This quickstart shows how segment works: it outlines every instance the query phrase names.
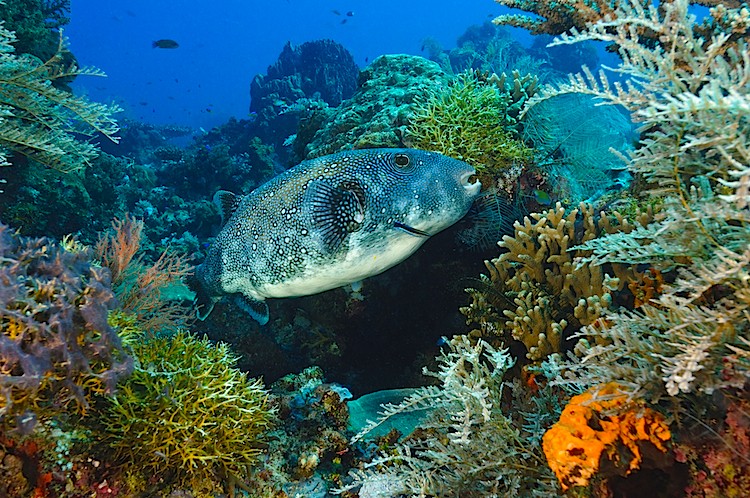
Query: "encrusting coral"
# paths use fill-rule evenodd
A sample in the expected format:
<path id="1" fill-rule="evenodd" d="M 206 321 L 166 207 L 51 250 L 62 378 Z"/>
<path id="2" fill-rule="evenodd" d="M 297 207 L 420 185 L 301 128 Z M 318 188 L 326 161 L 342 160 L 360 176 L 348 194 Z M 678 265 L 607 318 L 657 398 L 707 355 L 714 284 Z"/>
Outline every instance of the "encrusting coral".
<path id="1" fill-rule="evenodd" d="M 108 313 L 115 303 L 108 272 L 93 265 L 91 250 L 71 251 L 48 239 L 36 239 L 21 237 L 11 232 L 7 226 L 0 224 L 0 426 L 27 433 L 32 430 L 38 417 L 59 413 L 72 404 L 76 412 L 86 412 L 93 394 L 112 394 L 118 380 L 130 373 L 133 359 L 123 350 L 120 338 L 107 321 Z"/>
<path id="2" fill-rule="evenodd" d="M 515 236 L 504 236 L 499 246 L 506 251 L 497 258 L 484 262 L 490 276 L 480 276 L 483 286 L 467 290 L 473 299 L 472 305 L 460 309 L 467 318 L 467 324 L 476 323 L 480 326 L 479 334 L 484 337 L 501 336 L 508 346 L 511 340 L 523 342 L 528 360 L 537 361 L 552 353 L 572 349 L 574 343 L 566 342 L 581 326 L 594 324 L 613 301 L 612 293 L 623 289 L 630 282 L 636 281 L 638 272 L 628 266 L 612 264 L 607 274 L 601 266 L 576 264 L 576 258 L 591 254 L 587 251 L 576 250 L 576 246 L 606 233 L 631 232 L 636 225 L 616 212 L 609 216 L 602 213 L 597 217 L 591 206 L 582 203 L 578 209 L 568 210 L 559 204 L 543 213 L 535 213 L 525 218 L 523 224 L 515 222 Z M 647 212 L 638 215 L 638 225 L 647 225 L 652 215 Z"/>
<path id="3" fill-rule="evenodd" d="M 587 486 L 592 477 L 599 472 L 603 460 L 608 460 L 625 475 L 639 468 L 643 461 L 647 446 L 651 445 L 661 452 L 667 452 L 667 443 L 672 437 L 664 416 L 642 404 L 634 405 L 621 393 L 614 382 L 573 397 L 563 411 L 559 421 L 546 432 L 543 438 L 543 447 L 548 463 L 558 478 L 564 491 L 572 486 Z"/>

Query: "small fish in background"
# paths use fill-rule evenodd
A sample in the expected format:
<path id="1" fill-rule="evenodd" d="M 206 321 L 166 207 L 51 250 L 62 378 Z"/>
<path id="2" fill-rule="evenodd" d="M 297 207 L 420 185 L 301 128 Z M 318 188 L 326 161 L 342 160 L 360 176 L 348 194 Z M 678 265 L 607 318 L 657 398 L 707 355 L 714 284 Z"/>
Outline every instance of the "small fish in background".
<path id="1" fill-rule="evenodd" d="M 332 13 L 336 15 L 341 15 L 340 11 L 333 9 L 335 10 L 331 10 Z"/>
<path id="2" fill-rule="evenodd" d="M 179 43 L 174 40 L 170 39 L 160 39 L 152 42 L 152 48 L 169 49 L 175 49 L 179 47 Z"/>
<path id="3" fill-rule="evenodd" d="M 352 11 L 348 11 L 345 16 L 352 17 L 354 16 L 354 12 Z"/>
<path id="4" fill-rule="evenodd" d="M 548 206 L 552 204 L 552 199 L 548 193 L 539 189 L 534 189 L 533 194 L 534 200 L 539 204 L 544 206 Z"/>

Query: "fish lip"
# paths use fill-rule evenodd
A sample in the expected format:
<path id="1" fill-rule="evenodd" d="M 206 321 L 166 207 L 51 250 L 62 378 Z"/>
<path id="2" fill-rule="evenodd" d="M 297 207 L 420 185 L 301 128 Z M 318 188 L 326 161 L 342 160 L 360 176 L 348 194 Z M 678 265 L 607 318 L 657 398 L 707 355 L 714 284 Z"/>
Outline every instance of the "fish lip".
<path id="1" fill-rule="evenodd" d="M 394 224 L 394 228 L 400 229 L 412 236 L 419 237 L 429 238 L 431 236 L 429 233 L 415 228 L 400 222 L 396 221 Z"/>
<path id="2" fill-rule="evenodd" d="M 460 185 L 466 190 L 467 190 L 470 195 L 474 195 L 478 194 L 482 186 L 480 181 L 476 177 L 476 171 L 472 170 L 467 172 L 460 176 L 459 181 Z M 474 179 L 473 183 L 471 180 L 472 176 Z"/>

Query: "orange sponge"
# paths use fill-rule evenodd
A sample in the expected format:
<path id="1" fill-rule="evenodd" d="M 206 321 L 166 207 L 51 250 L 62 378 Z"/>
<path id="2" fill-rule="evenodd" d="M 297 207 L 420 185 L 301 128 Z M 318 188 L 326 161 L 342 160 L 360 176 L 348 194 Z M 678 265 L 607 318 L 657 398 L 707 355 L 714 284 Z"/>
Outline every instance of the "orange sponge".
<path id="1" fill-rule="evenodd" d="M 543 449 L 549 464 L 565 490 L 572 486 L 586 486 L 591 478 L 599 469 L 603 456 L 618 469 L 624 469 L 625 475 L 639 468 L 643 458 L 642 451 L 649 442 L 661 452 L 667 452 L 666 442 L 672 438 L 669 429 L 662 415 L 640 403 L 630 402 L 615 383 L 609 383 L 572 398 L 564 410 L 559 421 L 546 432 L 543 438 Z"/>

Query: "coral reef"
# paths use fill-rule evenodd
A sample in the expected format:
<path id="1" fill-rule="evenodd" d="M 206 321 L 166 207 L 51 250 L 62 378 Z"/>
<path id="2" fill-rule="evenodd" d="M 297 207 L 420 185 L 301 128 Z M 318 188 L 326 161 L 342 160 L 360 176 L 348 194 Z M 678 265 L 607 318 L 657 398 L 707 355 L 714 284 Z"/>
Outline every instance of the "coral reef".
<path id="1" fill-rule="evenodd" d="M 302 43 L 299 47 L 286 43 L 276 62 L 269 66 L 265 75 L 258 74 L 253 78 L 250 89 L 251 100 L 250 113 L 256 118 L 253 124 L 254 134 L 266 144 L 272 145 L 284 164 L 290 161 L 288 143 L 294 139 L 300 120 L 316 110 L 336 106 L 353 95 L 357 87 L 359 69 L 347 49 L 335 41 L 325 39 Z"/>
<path id="2" fill-rule="evenodd" d="M 188 327 L 194 318 L 193 310 L 179 302 L 172 302 L 165 299 L 166 290 L 178 286 L 184 278 L 191 273 L 192 269 L 187 263 L 184 256 L 172 251 L 165 250 L 151 266 L 144 264 L 142 256 L 136 256 L 141 245 L 142 221 L 127 216 L 122 220 L 114 219 L 111 233 L 103 232 L 95 247 L 95 252 L 100 264 L 109 269 L 112 279 L 112 285 L 118 300 L 118 312 L 133 316 L 141 328 L 153 334 L 174 331 L 181 327 Z"/>
<path id="3" fill-rule="evenodd" d="M 15 0 L 13 1 L 0 3 L 0 17 L 4 22 L 4 28 L 15 33 L 19 41 L 14 45 L 19 54 L 30 54 L 42 60 L 48 60 L 54 56 L 58 46 L 61 28 L 69 23 L 68 13 L 70 9 L 70 0 Z M 66 57 L 70 57 L 69 52 Z"/>
<path id="4" fill-rule="evenodd" d="M 313 136 L 309 143 L 294 143 L 295 150 L 301 155 L 300 159 L 316 157 L 351 148 L 386 147 L 402 147 L 412 112 L 411 107 L 417 98 L 427 92 L 447 85 L 448 77 L 438 64 L 421 57 L 399 54 L 381 56 L 376 59 L 360 73 L 358 89 L 352 98 L 343 102 L 313 135 L 309 129 L 305 134 Z"/>
<path id="5" fill-rule="evenodd" d="M 495 2 L 507 7 L 532 13 L 533 17 L 522 14 L 507 14 L 496 17 L 492 23 L 524 28 L 535 34 L 562 35 L 566 33 L 586 31 L 591 25 L 597 24 L 604 25 L 614 19 L 622 19 L 623 6 L 638 14 L 642 19 L 656 13 L 656 7 L 648 0 L 629 0 L 625 2 L 615 2 L 608 0 L 590 0 L 586 1 L 576 0 L 495 0 Z M 633 25 L 634 30 L 632 34 L 638 37 L 640 46 L 649 47 L 662 44 L 666 47 L 670 46 L 660 35 L 660 28 L 650 24 Z M 685 5 L 699 5 L 731 9 L 736 12 L 743 7 L 742 0 L 691 0 Z M 713 25 L 709 22 L 695 26 L 697 35 L 707 40 L 713 30 Z M 733 31 L 730 37 L 735 41 L 747 36 L 749 32 L 746 26 Z M 666 4 L 683 2 L 683 0 L 669 0 Z M 619 44 L 614 43 L 609 49 L 616 50 Z"/>
<path id="6" fill-rule="evenodd" d="M 685 495 L 689 498 L 714 498 L 727 497 L 738 498 L 750 494 L 750 402 L 746 399 L 730 399 L 724 411 L 724 419 L 718 427 L 711 427 L 702 422 L 695 432 L 718 436 L 716 438 L 706 437 L 696 439 L 688 435 L 687 440 L 675 445 L 674 451 L 678 462 L 686 463 L 690 469 L 690 481 L 685 488 Z"/>
<path id="7" fill-rule="evenodd" d="M 6 225 L 0 225 L 0 365 L 0 422 L 5 429 L 13 428 L 23 433 L 30 433 L 38 419 L 69 409 L 84 414 L 90 407 L 92 394 L 112 394 L 118 380 L 129 374 L 132 368 L 132 359 L 123 350 L 119 336 L 107 322 L 107 316 L 115 301 L 107 271 L 93 265 L 90 251 L 71 252 L 50 240 L 25 238 L 12 233 Z"/>
<path id="8" fill-rule="evenodd" d="M 558 87 L 542 89 L 529 103 L 572 92 L 592 95 L 606 102 L 623 106 L 644 131 L 629 165 L 642 195 L 658 199 L 663 204 L 657 221 L 626 234 L 610 234 L 585 243 L 580 249 L 593 252 L 583 263 L 599 265 L 612 262 L 650 266 L 662 272 L 671 271 L 658 296 L 634 311 L 627 309 L 607 311 L 596 327 L 585 327 L 582 332 L 594 346 L 579 362 L 569 365 L 568 380 L 586 386 L 617 382 L 634 398 L 656 403 L 666 398 L 690 396 L 685 410 L 700 414 L 701 399 L 721 389 L 741 389 L 750 374 L 750 340 L 747 313 L 750 308 L 750 239 L 747 186 L 750 175 L 750 96 L 748 84 L 748 46 L 746 40 L 734 36 L 750 28 L 750 13 L 747 8 L 713 7 L 701 26 L 713 36 L 700 37 L 687 0 L 674 0 L 646 12 L 633 3 L 618 4 L 611 20 L 600 22 L 554 43 L 573 43 L 587 39 L 617 44 L 623 61 L 617 70 L 632 77 L 622 84 L 610 84 L 605 73 L 577 75 Z M 643 44 L 634 26 L 650 25 L 661 42 L 653 46 Z M 671 47 L 670 57 L 665 57 L 664 45 Z"/>
<path id="9" fill-rule="evenodd" d="M 264 434 L 274 421 L 274 411 L 268 404 L 267 394 L 259 380 L 252 380 L 234 367 L 236 358 L 225 344 L 213 345 L 206 339 L 199 339 L 182 330 L 171 336 L 147 337 L 134 326 L 122 331 L 125 342 L 137 360 L 135 371 L 121 386 L 101 421 L 105 429 L 105 436 L 116 453 L 118 461 L 127 465 L 132 473 L 144 473 L 142 483 L 155 479 L 158 483 L 157 488 L 186 486 L 196 492 L 208 493 L 217 489 L 222 480 L 230 484 L 246 475 L 248 466 L 261 455 Z M 145 490 L 132 489 L 133 493 Z"/>
<path id="10" fill-rule="evenodd" d="M 647 407 L 629 404 L 626 396 L 620 393 L 617 384 L 608 384 L 572 398 L 561 414 L 560 419 L 544 434 L 543 449 L 551 468 L 559 479 L 563 492 L 572 486 L 587 486 L 591 478 L 598 473 L 607 460 L 619 474 L 627 475 L 641 467 L 645 457 L 655 449 L 663 453 L 667 453 L 667 444 L 671 438 L 671 433 L 663 415 Z"/>
<path id="11" fill-rule="evenodd" d="M 627 166 L 623 158 L 633 150 L 633 144 L 637 138 L 633 125 L 622 109 L 616 106 L 600 106 L 590 95 L 568 94 L 545 100 L 527 110 L 524 116 L 522 138 L 528 143 L 533 144 L 537 166 L 545 170 L 557 196 L 568 204 L 572 204 L 600 196 L 619 179 L 624 184 L 628 177 L 622 171 Z M 608 123 L 603 128 L 600 123 Z"/>
<path id="12" fill-rule="evenodd" d="M 342 472 L 351 466 L 354 456 L 350 450 L 347 436 L 348 412 L 346 401 L 352 397 L 347 389 L 336 384 L 326 383 L 321 368 L 310 367 L 297 374 L 288 374 L 271 385 L 271 403 L 279 408 L 277 425 L 269 434 L 269 446 L 266 458 L 253 471 L 248 482 L 256 496 L 262 491 L 275 492 L 274 496 L 325 496 L 325 491 L 338 481 Z"/>
<path id="13" fill-rule="evenodd" d="M 509 347 L 515 340 L 522 343 L 526 359 L 537 361 L 552 353 L 571 350 L 575 344 L 571 337 L 584 325 L 595 324 L 613 301 L 613 292 L 625 289 L 628 283 L 637 280 L 639 272 L 625 265 L 612 264 L 607 272 L 599 265 L 576 265 L 576 259 L 591 254 L 576 248 L 580 244 L 607 233 L 630 233 L 636 225 L 616 212 L 611 217 L 601 213 L 597 218 L 591 206 L 582 203 L 578 209 L 566 210 L 559 202 L 555 208 L 525 217 L 523 223 L 515 222 L 515 236 L 504 236 L 499 246 L 506 251 L 497 258 L 485 262 L 490 276 L 481 275 L 483 286 L 468 290 L 474 302 L 461 310 L 467 318 L 467 324 L 476 323 L 481 328 L 473 334 L 485 337 L 500 336 Z M 638 218 L 638 225 L 647 225 L 652 215 L 645 213 Z"/>
<path id="14" fill-rule="evenodd" d="M 421 388 L 397 405 L 385 405 L 381 419 L 373 422 L 353 438 L 355 443 L 393 414 L 427 409 L 430 413 L 426 422 L 411 436 L 400 443 L 389 447 L 361 469 L 350 471 L 351 483 L 346 484 L 341 490 L 359 489 L 359 495 L 371 497 L 428 496 L 548 496 L 557 494 L 559 488 L 554 477 L 544 464 L 539 445 L 528 442 L 528 435 L 503 410 L 504 383 L 502 378 L 514 362 L 506 350 L 496 350 L 484 341 L 471 342 L 466 336 L 456 336 L 450 341 L 448 351 L 442 352 L 437 372 L 424 372 L 438 380 L 438 384 Z"/>
<path id="15" fill-rule="evenodd" d="M 428 89 L 414 101 L 405 141 L 410 147 L 435 151 L 465 161 L 475 167 L 483 180 L 482 175 L 496 176 L 498 172 L 516 164 L 531 161 L 531 151 L 515 135 L 516 121 L 512 115 L 512 108 L 518 109 L 534 92 L 537 80 L 530 76 L 522 77 L 516 72 L 510 85 L 514 92 L 506 90 L 506 77 L 481 78 L 475 72 L 469 71 L 458 75 L 448 86 Z"/>

